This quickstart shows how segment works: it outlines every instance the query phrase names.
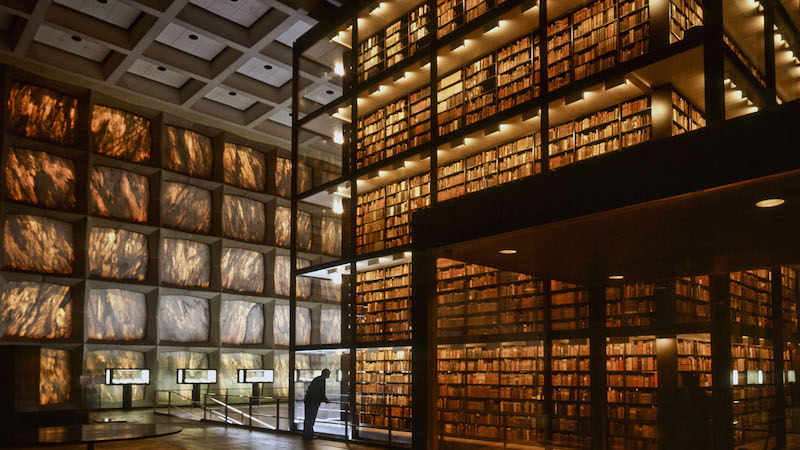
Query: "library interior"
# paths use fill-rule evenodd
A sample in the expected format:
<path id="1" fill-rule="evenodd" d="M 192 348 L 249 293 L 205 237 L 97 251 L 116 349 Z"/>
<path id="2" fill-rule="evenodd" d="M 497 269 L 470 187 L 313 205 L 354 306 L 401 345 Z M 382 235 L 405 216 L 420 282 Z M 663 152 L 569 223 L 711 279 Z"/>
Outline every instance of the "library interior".
<path id="1" fill-rule="evenodd" d="M 800 0 L 163 0 L 0 0 L 0 94 L 3 100 L 0 169 L 0 367 L 0 445 L 87 444 L 138 438 L 179 448 L 259 447 L 297 448 L 530 449 L 743 449 L 800 447 L 800 153 Z M 200 441 L 197 428 L 248 431 L 247 441 Z"/>

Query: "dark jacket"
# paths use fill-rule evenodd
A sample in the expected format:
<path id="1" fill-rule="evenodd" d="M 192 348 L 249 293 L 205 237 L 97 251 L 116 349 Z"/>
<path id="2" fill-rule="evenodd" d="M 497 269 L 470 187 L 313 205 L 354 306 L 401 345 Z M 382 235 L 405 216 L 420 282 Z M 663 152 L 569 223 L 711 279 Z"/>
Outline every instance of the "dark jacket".
<path id="1" fill-rule="evenodd" d="M 318 403 L 327 402 L 327 398 L 325 394 L 325 379 L 321 374 L 313 379 L 308 388 L 306 392 L 305 398 L 305 402 L 310 403 Z"/>

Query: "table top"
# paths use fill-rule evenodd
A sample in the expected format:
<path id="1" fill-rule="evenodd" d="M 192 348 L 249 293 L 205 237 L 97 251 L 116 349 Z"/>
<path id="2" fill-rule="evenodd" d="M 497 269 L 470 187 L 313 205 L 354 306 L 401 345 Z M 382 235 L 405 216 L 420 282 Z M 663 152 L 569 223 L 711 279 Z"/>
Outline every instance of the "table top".
<path id="1" fill-rule="evenodd" d="M 110 423 L 95 424 L 64 426 L 56 426 L 22 429 L 18 429 L 3 436 L 2 440 L 3 444 L 22 445 L 79 444 L 150 438 L 175 434 L 183 430 L 180 426 L 165 424 Z"/>

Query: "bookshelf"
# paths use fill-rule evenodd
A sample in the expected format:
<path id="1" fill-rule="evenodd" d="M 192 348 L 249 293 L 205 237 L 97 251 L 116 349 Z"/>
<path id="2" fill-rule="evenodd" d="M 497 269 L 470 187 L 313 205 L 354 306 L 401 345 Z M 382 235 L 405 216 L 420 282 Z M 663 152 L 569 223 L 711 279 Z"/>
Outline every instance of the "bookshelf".
<path id="1" fill-rule="evenodd" d="M 357 232 L 356 245 L 358 253 L 367 253 L 382 250 L 384 247 L 385 225 L 385 189 L 381 188 L 366 194 L 360 195 L 357 200 Z"/>
<path id="2" fill-rule="evenodd" d="M 552 344 L 552 359 L 551 363 L 552 377 L 552 383 L 553 413 L 551 423 L 552 439 L 555 444 L 579 447 L 586 447 L 590 445 L 591 425 L 591 382 L 589 352 L 589 339 L 573 339 L 571 340 L 554 340 Z"/>
<path id="3" fill-rule="evenodd" d="M 773 407 L 775 394 L 773 378 L 773 351 L 771 345 L 763 339 L 757 339 L 744 337 L 742 343 L 732 343 L 733 373 L 733 392 L 734 436 L 736 445 L 763 439 L 768 429 Z"/>
<path id="4" fill-rule="evenodd" d="M 425 3 L 412 10 L 409 15 L 408 30 L 408 54 L 412 55 L 422 48 L 430 35 L 429 12 L 429 5 Z"/>
<path id="5" fill-rule="evenodd" d="M 387 429 L 390 434 L 389 441 L 391 444 L 391 431 L 410 432 L 412 426 L 411 413 L 411 347 L 398 347 L 396 348 L 380 348 L 360 349 L 356 350 L 356 401 L 359 427 Z"/>
<path id="6" fill-rule="evenodd" d="M 399 63 L 407 56 L 408 46 L 408 34 L 409 26 L 408 19 L 404 17 L 388 26 L 385 31 L 386 65 L 387 69 Z"/>
<path id="7" fill-rule="evenodd" d="M 463 0 L 437 0 L 437 37 L 441 38 L 450 33 L 463 24 L 464 18 L 464 9 Z"/>
<path id="8" fill-rule="evenodd" d="M 704 115 L 702 111 L 690 102 L 681 94 L 673 88 L 671 93 L 672 101 L 672 113 L 673 117 L 672 128 L 672 135 L 675 136 L 689 131 L 693 131 L 706 126 Z"/>
<path id="9" fill-rule="evenodd" d="M 385 68 L 385 35 L 383 31 L 366 39 L 358 45 L 358 50 L 357 73 L 359 82 L 364 82 L 373 78 Z"/>
<path id="10" fill-rule="evenodd" d="M 655 307 L 656 303 L 655 296 L 656 287 L 655 283 L 623 283 L 613 286 L 606 286 L 605 290 L 606 310 L 606 327 L 629 327 L 650 326 L 654 324 Z"/>
<path id="11" fill-rule="evenodd" d="M 464 113 L 464 94 L 463 71 L 464 70 L 460 69 L 442 78 L 437 84 L 438 94 L 437 114 L 439 125 L 439 135 L 444 135 L 454 131 L 462 127 L 463 123 L 462 117 Z"/>
<path id="12" fill-rule="evenodd" d="M 569 121 L 548 129 L 549 142 L 548 145 L 549 169 L 556 169 L 575 162 L 575 128 L 574 121 Z"/>
<path id="13" fill-rule="evenodd" d="M 617 4 L 616 0 L 599 0 L 578 9 L 572 15 L 572 60 L 575 80 L 579 80 L 608 68 L 616 64 L 618 44 L 618 26 L 616 10 Z"/>
<path id="14" fill-rule="evenodd" d="M 798 313 L 798 302 L 800 298 L 798 290 L 798 283 L 797 270 L 790 267 L 781 267 L 781 287 L 782 309 L 783 326 L 786 333 L 797 335 L 800 331 L 798 322 L 799 318 Z"/>
<path id="15" fill-rule="evenodd" d="M 756 269 L 730 273 L 730 288 L 731 318 L 733 322 L 746 326 L 764 328 L 771 327 L 772 323 L 771 315 L 772 311 L 770 294 L 771 290 L 771 273 L 769 269 Z"/>
<path id="16" fill-rule="evenodd" d="M 642 55 L 648 52 L 650 48 L 650 31 L 649 0 L 620 0 L 618 7 L 619 23 L 619 62 L 625 62 Z"/>
<path id="17" fill-rule="evenodd" d="M 606 353 L 606 364 L 608 391 L 607 395 L 609 426 L 609 445 L 614 448 L 629 448 L 632 444 L 637 447 L 657 447 L 656 443 L 658 438 L 657 425 L 657 400 L 658 378 L 656 350 L 656 341 L 654 337 L 631 337 L 629 338 L 608 338 Z"/>
<path id="18" fill-rule="evenodd" d="M 690 276 L 688 277 L 682 277 L 675 280 L 676 321 L 680 323 L 703 322 L 711 321 L 710 285 L 709 276 Z"/>
<path id="19" fill-rule="evenodd" d="M 571 17 L 568 15 L 549 23 L 547 30 L 547 64 L 548 89 L 552 91 L 568 84 L 572 81 L 572 65 L 571 56 L 572 36 Z"/>
<path id="20" fill-rule="evenodd" d="M 498 111 L 503 111 L 540 96 L 541 76 L 541 69 L 540 50 L 538 37 L 526 36 L 498 50 L 496 55 L 497 59 L 496 72 L 497 96 Z"/>
<path id="21" fill-rule="evenodd" d="M 800 343 L 796 342 L 786 342 L 784 349 L 784 381 L 785 385 L 784 390 L 785 394 L 787 425 L 787 430 L 795 431 L 798 421 L 798 417 L 795 413 L 797 406 L 797 396 L 796 392 L 797 386 L 797 375 L 800 368 Z"/>
<path id="22" fill-rule="evenodd" d="M 618 104 L 612 107 L 583 117 L 576 120 L 574 125 L 575 133 L 575 142 L 576 160 L 579 161 L 620 149 L 620 109 Z"/>
<path id="23" fill-rule="evenodd" d="M 712 387 L 712 366 L 710 334 L 698 334 L 696 335 L 677 335 L 678 373 L 691 373 L 696 375 L 699 381 L 701 387 L 710 391 Z"/>
<path id="24" fill-rule="evenodd" d="M 469 125 L 489 117 L 496 113 L 497 109 L 495 93 L 496 88 L 495 65 L 495 59 L 493 53 L 466 66 L 464 70 L 465 116 L 464 121 L 465 125 Z"/>
<path id="25" fill-rule="evenodd" d="M 755 79 L 762 87 L 766 87 L 766 82 L 759 68 L 745 54 L 732 38 L 727 33 L 723 33 L 723 41 L 729 50 L 733 53 L 735 57 Z"/>
<path id="26" fill-rule="evenodd" d="M 362 119 L 358 120 L 357 125 L 357 144 L 356 148 L 357 164 L 358 168 L 375 163 L 385 158 L 386 116 L 386 109 L 382 108 Z"/>
<path id="27" fill-rule="evenodd" d="M 553 280 L 551 280 L 550 295 L 551 306 L 550 311 L 551 328 L 555 331 L 585 329 L 589 327 L 589 299 L 588 290 L 574 284 Z"/>
<path id="28" fill-rule="evenodd" d="M 396 266 L 372 270 L 358 273 L 356 277 L 356 342 L 376 342 L 406 340 L 411 338 L 410 311 L 410 301 L 411 289 L 409 264 L 402 264 Z"/>
<path id="29" fill-rule="evenodd" d="M 703 14 L 702 1 L 696 0 L 670 0 L 670 42 L 674 43 L 683 39 L 687 30 L 693 27 L 703 25 Z"/>
<path id="30" fill-rule="evenodd" d="M 431 138 L 431 106 L 430 87 L 426 87 L 409 95 L 409 109 L 410 147 L 414 148 L 429 142 Z"/>

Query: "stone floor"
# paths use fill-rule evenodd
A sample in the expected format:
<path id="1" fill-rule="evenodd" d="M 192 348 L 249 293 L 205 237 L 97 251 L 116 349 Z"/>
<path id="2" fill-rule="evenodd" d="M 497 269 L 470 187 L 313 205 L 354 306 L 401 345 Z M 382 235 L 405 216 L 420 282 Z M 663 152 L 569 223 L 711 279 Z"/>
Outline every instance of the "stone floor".
<path id="1" fill-rule="evenodd" d="M 286 450 L 291 449 L 326 450 L 346 449 L 359 450 L 373 449 L 376 447 L 317 439 L 305 443 L 299 436 L 283 433 L 256 431 L 204 422 L 190 421 L 173 417 L 153 414 L 151 410 L 136 410 L 127 412 L 112 411 L 94 414 L 93 419 L 101 420 L 105 417 L 124 419 L 131 423 L 171 423 L 183 427 L 183 431 L 174 435 L 143 440 L 126 441 L 96 444 L 97 450 L 125 449 L 163 449 L 167 450 L 188 449 L 264 449 Z M 61 447 L 45 447 L 63 449 L 85 449 L 85 446 L 63 446 Z"/>

